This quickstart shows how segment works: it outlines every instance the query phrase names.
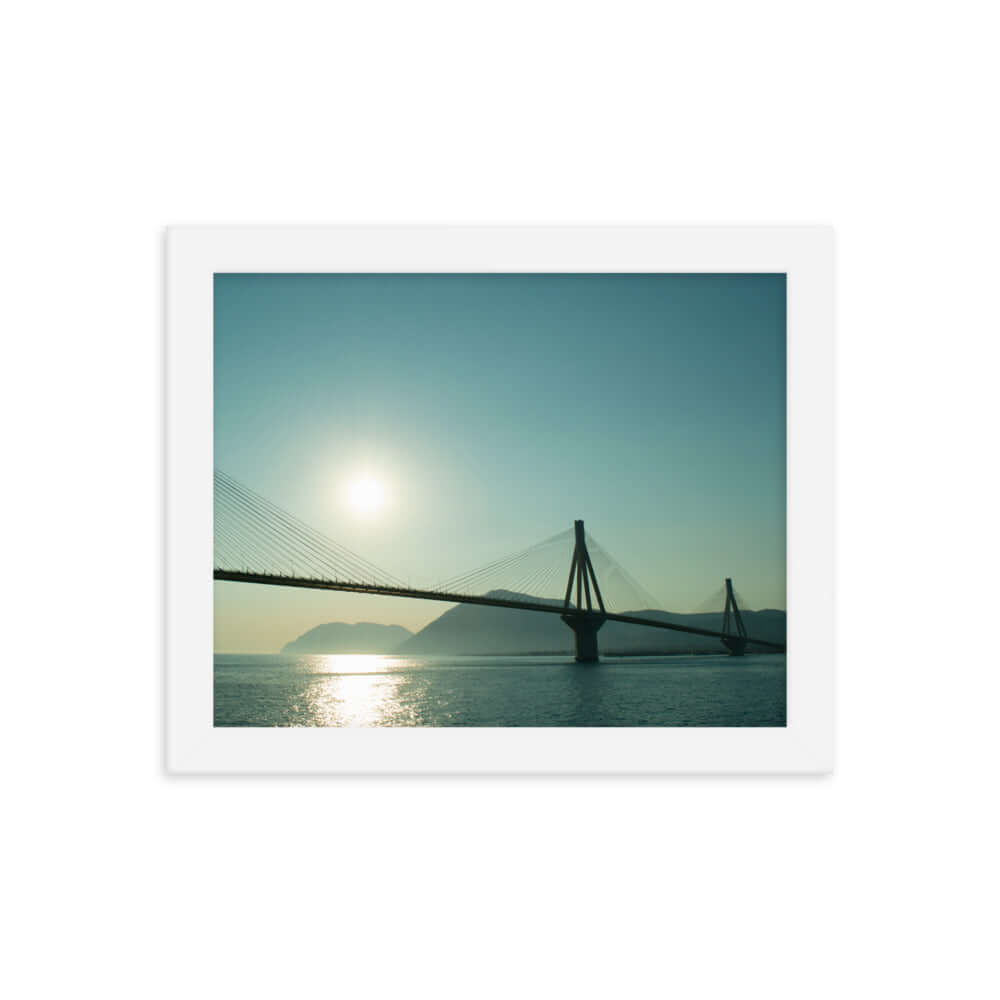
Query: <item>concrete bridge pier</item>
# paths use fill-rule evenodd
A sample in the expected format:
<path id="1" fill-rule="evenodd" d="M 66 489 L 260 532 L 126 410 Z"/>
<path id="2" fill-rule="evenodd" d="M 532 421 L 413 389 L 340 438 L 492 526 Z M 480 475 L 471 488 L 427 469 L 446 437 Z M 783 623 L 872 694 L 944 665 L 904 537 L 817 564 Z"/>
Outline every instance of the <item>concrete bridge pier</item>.
<path id="1" fill-rule="evenodd" d="M 605 621 L 604 615 L 594 612 L 587 612 L 582 614 L 568 615 L 561 616 L 563 621 L 575 632 L 576 663 L 595 663 L 599 661 L 597 633 Z"/>

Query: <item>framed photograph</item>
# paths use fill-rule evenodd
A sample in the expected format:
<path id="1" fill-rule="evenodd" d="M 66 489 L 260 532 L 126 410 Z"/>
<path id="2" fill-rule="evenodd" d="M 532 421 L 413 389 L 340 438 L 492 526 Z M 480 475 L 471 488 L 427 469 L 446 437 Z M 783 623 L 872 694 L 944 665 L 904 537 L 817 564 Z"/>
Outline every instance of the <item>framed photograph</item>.
<path id="1" fill-rule="evenodd" d="M 833 767 L 833 235 L 825 227 L 177 227 L 167 231 L 167 550 L 166 761 L 172 773 L 823 773 Z"/>

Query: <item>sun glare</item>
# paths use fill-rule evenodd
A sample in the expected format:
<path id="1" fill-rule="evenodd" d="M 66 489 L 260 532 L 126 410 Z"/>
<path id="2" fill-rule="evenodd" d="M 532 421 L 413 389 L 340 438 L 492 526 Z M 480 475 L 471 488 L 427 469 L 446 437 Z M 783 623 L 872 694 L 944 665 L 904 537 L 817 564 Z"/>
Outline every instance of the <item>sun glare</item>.
<path id="1" fill-rule="evenodd" d="M 351 505 L 356 512 L 365 515 L 375 514 L 385 503 L 385 493 L 381 484 L 372 478 L 360 478 L 351 483 L 349 489 L 349 497 Z"/>

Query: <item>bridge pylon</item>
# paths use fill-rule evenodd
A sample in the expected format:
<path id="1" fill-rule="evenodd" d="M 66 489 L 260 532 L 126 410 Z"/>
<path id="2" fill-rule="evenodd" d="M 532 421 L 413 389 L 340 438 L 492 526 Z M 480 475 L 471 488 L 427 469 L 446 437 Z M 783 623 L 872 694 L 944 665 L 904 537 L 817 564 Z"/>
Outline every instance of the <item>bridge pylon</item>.
<path id="1" fill-rule="evenodd" d="M 743 656 L 747 643 L 747 633 L 733 591 L 731 578 L 726 578 L 726 602 L 724 612 L 722 632 L 723 636 L 721 640 L 733 656 Z"/>
<path id="2" fill-rule="evenodd" d="M 587 549 L 583 520 L 576 520 L 574 524 L 575 532 L 575 544 L 564 601 L 565 612 L 561 619 L 573 630 L 575 637 L 576 663 L 590 663 L 599 661 L 597 633 L 605 621 L 606 611 L 598 582 Z M 570 602 L 575 581 L 576 587 L 575 611 Z M 600 610 L 594 608 L 591 595 L 592 587 Z"/>

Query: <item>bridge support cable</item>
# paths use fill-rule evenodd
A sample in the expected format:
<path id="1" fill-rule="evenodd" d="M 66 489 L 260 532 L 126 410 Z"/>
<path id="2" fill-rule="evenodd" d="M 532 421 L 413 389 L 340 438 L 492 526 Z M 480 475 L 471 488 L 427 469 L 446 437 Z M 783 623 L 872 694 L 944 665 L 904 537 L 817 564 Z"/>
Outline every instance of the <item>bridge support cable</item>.
<path id="1" fill-rule="evenodd" d="M 229 561 L 235 554 L 245 559 L 249 553 L 254 555 L 258 570 L 263 563 L 274 568 L 276 575 L 301 576 L 300 569 L 316 575 L 318 579 L 364 581 L 402 586 L 402 581 L 311 528 L 217 468 L 215 475 L 216 569 L 228 569 L 218 560 Z"/>
<path id="2" fill-rule="evenodd" d="M 255 562 L 253 556 L 232 533 L 228 528 L 223 526 L 216 518 L 214 542 L 215 554 L 214 563 L 216 567 L 221 566 L 243 567 L 247 572 L 255 568 Z"/>
<path id="3" fill-rule="evenodd" d="M 511 589 L 518 582 L 529 565 L 535 563 L 546 554 L 546 550 L 567 537 L 568 532 L 562 532 L 552 537 L 511 555 L 498 559 L 460 575 L 441 582 L 437 586 L 444 589 L 467 591 L 481 590 L 487 587 L 494 589 Z"/>
<path id="4" fill-rule="evenodd" d="M 618 563 L 597 541 L 593 536 L 587 533 L 586 538 L 588 558 L 592 560 L 592 568 L 596 567 L 595 576 L 599 575 L 604 585 L 604 591 L 607 607 L 620 612 L 658 609 L 663 610 L 659 601 Z"/>
<path id="5" fill-rule="evenodd" d="M 538 597 L 550 598 L 553 594 L 550 585 L 557 569 L 561 569 L 564 559 L 562 551 L 563 534 L 558 548 L 552 547 L 550 551 L 538 550 L 537 557 L 525 560 L 524 572 L 509 586 L 513 592 Z"/>
<path id="6" fill-rule="evenodd" d="M 536 596 L 547 597 L 552 592 L 551 588 L 557 572 L 562 567 L 553 561 L 550 565 L 540 567 L 516 586 L 516 591 Z"/>
<path id="7" fill-rule="evenodd" d="M 256 554 L 254 564 L 271 566 L 276 572 L 296 575 L 305 572 L 320 578 L 331 577 L 335 579 L 344 574 L 342 568 L 322 559 L 301 544 L 298 539 L 285 533 L 281 527 L 271 522 L 259 508 L 248 502 L 241 495 L 230 492 L 228 485 L 219 485 L 216 495 L 216 531 L 224 535 L 227 528 L 226 516 L 242 530 L 241 542 L 244 550 L 249 549 Z"/>
<path id="8" fill-rule="evenodd" d="M 273 567 L 276 572 L 295 576 L 305 572 L 318 578 L 349 578 L 345 565 L 331 559 L 325 559 L 293 535 L 287 532 L 281 524 L 269 518 L 264 510 L 225 484 L 219 483 L 216 494 L 216 528 L 225 532 L 226 515 L 241 529 L 244 547 L 257 553 L 256 560 L 258 565 L 266 564 Z"/>
<path id="9" fill-rule="evenodd" d="M 270 514 L 289 536 L 295 539 L 310 552 L 331 561 L 341 567 L 346 576 L 356 575 L 374 582 L 385 581 L 398 585 L 403 585 L 402 580 L 325 536 L 264 498 L 252 493 L 253 498 L 261 503 L 266 513 Z"/>
<path id="10" fill-rule="evenodd" d="M 542 588 L 551 576 L 556 566 L 561 564 L 566 543 L 573 532 L 564 531 L 522 550 L 436 584 L 433 589 L 470 594 L 480 594 L 500 592 L 546 598 L 550 596 Z"/>

